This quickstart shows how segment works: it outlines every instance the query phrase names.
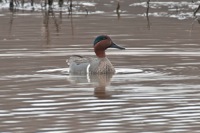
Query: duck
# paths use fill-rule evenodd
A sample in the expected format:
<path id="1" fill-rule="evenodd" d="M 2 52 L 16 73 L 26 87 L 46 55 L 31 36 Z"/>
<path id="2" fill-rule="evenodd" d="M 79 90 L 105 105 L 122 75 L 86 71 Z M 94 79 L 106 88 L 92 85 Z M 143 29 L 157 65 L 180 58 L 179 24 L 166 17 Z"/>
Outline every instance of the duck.
<path id="1" fill-rule="evenodd" d="M 109 36 L 107 35 L 100 35 L 96 37 L 93 43 L 93 46 L 95 54 L 96 54 L 96 58 L 90 57 L 86 57 L 79 55 L 72 55 L 67 61 L 67 62 L 69 66 L 69 74 L 74 75 L 78 75 L 95 74 L 113 74 L 115 73 L 115 69 L 112 64 L 106 56 L 106 52 L 105 54 L 106 49 L 111 48 L 116 48 L 122 50 L 126 49 L 125 48 L 120 46 L 113 42 Z"/>

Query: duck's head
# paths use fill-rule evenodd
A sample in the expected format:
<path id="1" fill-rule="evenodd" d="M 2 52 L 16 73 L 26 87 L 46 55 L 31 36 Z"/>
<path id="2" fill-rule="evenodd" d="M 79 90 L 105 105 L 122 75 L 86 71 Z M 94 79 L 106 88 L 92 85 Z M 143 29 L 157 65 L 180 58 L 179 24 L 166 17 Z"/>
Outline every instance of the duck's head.
<path id="1" fill-rule="evenodd" d="M 105 35 L 99 35 L 101 36 L 97 36 L 96 39 L 95 38 L 93 45 L 94 43 L 94 50 L 96 54 L 96 56 L 100 58 L 104 58 L 106 56 L 105 54 L 105 50 L 108 48 L 116 48 L 122 50 L 126 49 L 124 48 L 120 46 L 119 46 L 113 42 L 109 36 Z"/>

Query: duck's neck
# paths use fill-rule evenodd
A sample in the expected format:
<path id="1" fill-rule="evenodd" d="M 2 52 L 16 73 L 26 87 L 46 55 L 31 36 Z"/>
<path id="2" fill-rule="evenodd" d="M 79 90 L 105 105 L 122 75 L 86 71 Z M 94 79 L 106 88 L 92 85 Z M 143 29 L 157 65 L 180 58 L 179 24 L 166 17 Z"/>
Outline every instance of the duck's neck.
<path id="1" fill-rule="evenodd" d="M 99 58 L 105 58 L 106 57 L 105 50 L 97 50 L 95 49 L 96 56 Z"/>

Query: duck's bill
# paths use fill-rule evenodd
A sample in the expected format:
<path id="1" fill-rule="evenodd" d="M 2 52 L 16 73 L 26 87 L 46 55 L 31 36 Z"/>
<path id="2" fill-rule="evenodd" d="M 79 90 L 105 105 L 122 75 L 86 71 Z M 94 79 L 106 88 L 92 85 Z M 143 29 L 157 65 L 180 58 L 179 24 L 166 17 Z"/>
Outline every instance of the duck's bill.
<path id="1" fill-rule="evenodd" d="M 112 45 L 109 47 L 114 48 L 116 48 L 122 50 L 126 49 L 125 48 L 118 45 L 112 42 Z"/>

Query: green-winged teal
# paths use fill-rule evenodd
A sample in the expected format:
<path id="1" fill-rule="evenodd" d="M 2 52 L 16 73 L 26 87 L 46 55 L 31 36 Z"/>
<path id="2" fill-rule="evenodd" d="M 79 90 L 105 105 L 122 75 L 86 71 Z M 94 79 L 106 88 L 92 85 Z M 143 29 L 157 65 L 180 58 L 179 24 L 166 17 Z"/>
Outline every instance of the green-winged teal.
<path id="1" fill-rule="evenodd" d="M 68 62 L 69 66 L 69 73 L 72 74 L 76 74 L 80 75 L 87 74 L 114 74 L 115 72 L 115 70 L 113 66 L 106 56 L 105 51 L 108 48 L 117 48 L 122 50 L 126 48 L 124 48 L 119 46 L 113 42 L 109 36 L 105 35 L 101 35 L 95 38 L 94 43 L 93 42 L 94 51 L 96 54 L 97 58 L 86 57 L 78 56 L 80 55 L 75 55 L 71 56 L 67 62 Z"/>

